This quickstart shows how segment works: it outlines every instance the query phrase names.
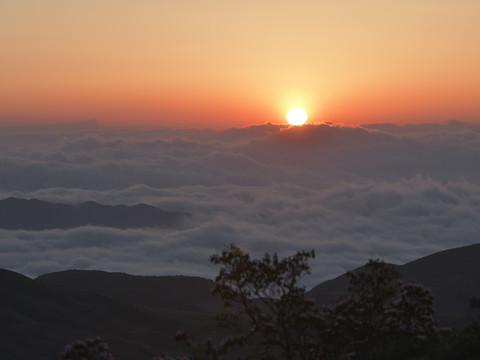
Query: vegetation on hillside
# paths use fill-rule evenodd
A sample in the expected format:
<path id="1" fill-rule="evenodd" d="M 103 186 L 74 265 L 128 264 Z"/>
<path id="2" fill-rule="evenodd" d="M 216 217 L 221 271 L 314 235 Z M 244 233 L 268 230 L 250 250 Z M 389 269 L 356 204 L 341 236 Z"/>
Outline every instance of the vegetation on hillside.
<path id="1" fill-rule="evenodd" d="M 154 360 L 217 360 L 221 358 L 252 359 L 285 359 L 289 360 L 334 359 L 473 359 L 480 354 L 480 324 L 475 322 L 458 334 L 448 328 L 442 328 L 434 318 L 433 296 L 429 290 L 420 285 L 403 282 L 395 268 L 378 260 L 371 260 L 360 270 L 348 273 L 349 283 L 348 293 L 338 299 L 334 304 L 318 308 L 314 301 L 307 298 L 305 288 L 300 285 L 301 278 L 310 273 L 309 260 L 315 256 L 314 251 L 299 251 L 295 255 L 281 259 L 275 254 L 266 254 L 260 259 L 255 259 L 235 245 L 231 245 L 219 254 L 212 255 L 211 261 L 221 267 L 212 292 L 220 296 L 223 303 L 223 310 L 218 319 L 225 335 L 196 342 L 181 330 L 175 334 L 176 340 L 184 343 L 189 349 L 188 354 L 177 356 L 162 354 Z M 77 342 L 66 346 L 61 359 L 80 359 L 71 352 L 82 347 L 87 359 L 112 360 L 113 356 L 106 351 L 106 346 L 96 339 L 95 348 L 87 342 Z M 480 309 L 480 299 L 473 299 L 471 305 Z"/>

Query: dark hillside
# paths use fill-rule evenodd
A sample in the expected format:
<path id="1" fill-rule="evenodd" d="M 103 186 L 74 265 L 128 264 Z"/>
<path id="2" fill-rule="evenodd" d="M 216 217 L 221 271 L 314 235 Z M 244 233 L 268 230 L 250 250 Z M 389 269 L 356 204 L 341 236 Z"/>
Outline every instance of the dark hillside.
<path id="1" fill-rule="evenodd" d="M 120 360 L 147 360 L 164 351 L 171 353 L 184 348 L 173 341 L 173 334 L 178 330 L 185 330 L 197 338 L 209 336 L 217 331 L 214 313 L 220 310 L 220 301 L 210 296 L 213 281 L 194 277 L 178 276 L 159 277 L 155 276 L 136 276 L 120 273 L 72 270 L 43 275 L 34 280 L 8 270 L 0 270 L 0 347 L 2 351 L 2 360 L 31 359 L 55 359 L 62 347 L 74 340 L 99 335 L 110 345 L 111 351 Z M 461 327 L 477 315 L 467 307 L 471 296 L 480 296 L 480 260 L 480 245 L 471 245 L 434 254 L 398 267 L 407 282 L 420 283 L 430 288 L 436 297 L 435 304 L 437 315 L 445 325 Z M 316 298 L 319 303 L 330 303 L 347 288 L 347 280 L 344 276 L 322 283 L 310 291 L 309 295 Z"/>
<path id="2" fill-rule="evenodd" d="M 179 283 L 188 287 L 174 285 L 174 277 L 169 281 L 173 284 L 164 288 L 155 288 L 163 281 L 155 282 L 153 277 L 146 280 L 147 288 L 143 289 L 141 277 L 133 277 L 140 282 L 132 287 L 127 286 L 114 296 L 114 286 L 122 283 L 117 277 L 123 278 L 123 274 L 112 274 L 117 280 L 108 286 L 103 286 L 106 273 L 92 272 L 83 280 L 90 280 L 82 283 L 79 276 L 68 279 L 68 275 L 80 275 L 75 272 L 67 272 L 58 276 L 55 280 L 71 281 L 70 288 L 50 283 L 45 279 L 54 279 L 53 275 L 43 277 L 44 281 L 31 279 L 11 271 L 1 270 L 0 275 L 1 286 L 0 291 L 0 346 L 2 350 L 2 359 L 55 359 L 59 351 L 67 344 L 74 340 L 99 335 L 109 343 L 111 350 L 119 360 L 149 359 L 163 351 L 174 352 L 184 348 L 173 342 L 173 334 L 181 328 L 201 335 L 203 330 L 214 334 L 215 328 L 214 315 L 204 309 L 214 309 L 216 303 L 213 298 L 210 306 L 207 298 L 211 285 L 210 281 L 197 278 L 178 277 Z M 195 305 L 196 298 L 203 302 L 203 309 Z M 140 295 L 136 301 L 135 296 L 128 291 L 138 291 Z M 99 287 L 106 291 L 94 291 Z"/>
<path id="3" fill-rule="evenodd" d="M 448 250 L 430 255 L 397 267 L 405 282 L 418 283 L 430 289 L 435 297 L 434 305 L 438 318 L 447 325 L 457 327 L 463 327 L 477 314 L 469 308 L 469 301 L 472 296 L 480 296 L 480 244 L 467 246 Z M 320 284 L 309 291 L 309 295 L 317 300 L 321 304 L 333 303 L 337 297 L 347 291 L 348 281 L 347 276 L 343 275 Z"/>
<path id="4" fill-rule="evenodd" d="M 447 323 L 462 326 L 477 313 L 470 309 L 469 302 L 470 298 L 474 296 L 480 297 L 480 244 L 473 245 L 442 251 L 411 262 L 399 267 L 399 269 L 406 281 L 419 283 L 429 287 L 435 296 L 435 307 L 439 317 Z"/>
<path id="5" fill-rule="evenodd" d="M 214 281 L 196 277 L 180 276 L 136 276 L 123 273 L 112 273 L 101 271 L 68 270 L 39 276 L 35 281 L 41 283 L 69 290 L 87 292 L 94 292 L 133 302 L 137 305 L 152 307 L 156 309 L 176 309 L 184 311 L 206 311 L 217 310 L 221 304 L 212 297 L 210 290 L 214 285 Z"/>

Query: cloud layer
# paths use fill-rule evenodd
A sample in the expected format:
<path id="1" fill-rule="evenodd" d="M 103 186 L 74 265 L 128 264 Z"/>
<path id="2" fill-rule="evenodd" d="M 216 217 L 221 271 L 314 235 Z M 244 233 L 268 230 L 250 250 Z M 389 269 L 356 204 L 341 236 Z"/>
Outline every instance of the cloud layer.
<path id="1" fill-rule="evenodd" d="M 186 211 L 195 215 L 181 230 L 118 230 L 105 228 L 83 227 L 66 231 L 0 231 L 0 266 L 33 276 L 66 268 L 100 269 L 141 274 L 186 274 L 213 277 L 217 270 L 208 263 L 209 256 L 233 241 L 256 255 L 274 251 L 286 255 L 301 249 L 315 249 L 318 257 L 312 262 L 313 274 L 306 283 L 312 285 L 362 264 L 374 256 L 399 264 L 447 248 L 476 243 L 480 232 L 480 156 L 479 125 L 451 122 L 444 125 L 428 125 L 404 127 L 381 125 L 358 128 L 323 125 L 288 128 L 271 124 L 225 131 L 158 129 L 103 129 L 84 131 L 10 129 L 0 134 L 0 195 L 42 199 L 71 204 L 91 200 L 106 204 L 133 204 L 144 202 L 167 210 Z"/>

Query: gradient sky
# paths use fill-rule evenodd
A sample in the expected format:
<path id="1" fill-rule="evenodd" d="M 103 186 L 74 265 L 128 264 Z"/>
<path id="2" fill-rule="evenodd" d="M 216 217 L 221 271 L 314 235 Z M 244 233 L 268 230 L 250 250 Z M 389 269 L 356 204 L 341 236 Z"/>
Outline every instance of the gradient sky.
<path id="1" fill-rule="evenodd" d="M 310 123 L 327 121 L 355 124 L 374 122 L 443 122 L 449 119 L 480 122 L 480 2 L 475 0 L 333 1 L 272 1 L 178 0 L 174 1 L 126 0 L 119 1 L 1 0 L 0 8 L 0 124 L 68 122 L 97 118 L 102 125 L 143 125 L 226 128 L 267 122 L 282 123 L 288 108 L 302 106 L 310 115 Z"/>

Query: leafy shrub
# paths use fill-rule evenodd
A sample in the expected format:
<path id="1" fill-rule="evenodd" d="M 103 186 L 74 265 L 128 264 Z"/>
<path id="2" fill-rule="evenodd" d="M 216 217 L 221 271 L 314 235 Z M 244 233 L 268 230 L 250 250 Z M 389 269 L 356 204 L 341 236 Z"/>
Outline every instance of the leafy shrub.
<path id="1" fill-rule="evenodd" d="M 63 352 L 60 355 L 60 360 L 115 360 L 112 354 L 108 352 L 108 344 L 104 342 L 101 338 L 97 336 L 83 340 L 76 340 L 70 344 L 66 345 Z"/>

